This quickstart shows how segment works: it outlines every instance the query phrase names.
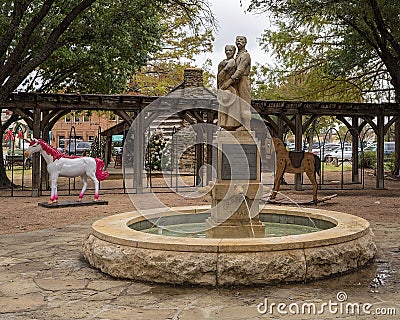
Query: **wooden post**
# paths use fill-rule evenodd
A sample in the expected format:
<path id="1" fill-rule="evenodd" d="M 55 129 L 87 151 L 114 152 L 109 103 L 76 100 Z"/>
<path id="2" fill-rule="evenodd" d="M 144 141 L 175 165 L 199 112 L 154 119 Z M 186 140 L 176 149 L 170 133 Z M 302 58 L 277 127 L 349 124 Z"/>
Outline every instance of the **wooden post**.
<path id="1" fill-rule="evenodd" d="M 281 116 L 278 116 L 277 123 L 278 130 L 277 134 L 279 138 L 283 141 L 284 141 L 283 136 L 284 138 L 285 130 L 284 122 Z"/>
<path id="2" fill-rule="evenodd" d="M 377 119 L 377 125 L 378 129 L 377 136 L 377 163 L 376 184 L 376 188 L 379 189 L 384 189 L 384 116 L 378 116 Z"/>
<path id="3" fill-rule="evenodd" d="M 214 129 L 215 125 L 212 125 L 214 118 L 213 112 L 209 111 L 207 114 L 206 136 L 206 141 L 207 145 L 206 148 L 207 152 L 206 156 L 207 172 L 207 179 L 206 184 L 212 180 L 212 168 L 213 148 L 213 135 L 215 130 Z"/>
<path id="4" fill-rule="evenodd" d="M 302 118 L 301 114 L 297 113 L 295 119 L 295 150 L 297 151 L 301 151 L 302 149 L 302 132 L 303 134 L 302 125 Z M 295 190 L 300 191 L 302 190 L 302 175 L 302 173 L 295 174 Z"/>
<path id="5" fill-rule="evenodd" d="M 398 175 L 400 174 L 400 117 L 395 117 L 397 118 L 395 122 L 395 133 L 394 137 L 395 141 L 395 168 L 394 166 L 393 174 Z"/>
<path id="6" fill-rule="evenodd" d="M 49 175 L 47 170 L 41 170 L 40 189 L 41 191 L 50 189 L 49 179 Z M 49 136 L 50 138 L 49 131 L 50 131 L 46 125 L 42 130 L 41 129 L 42 134 L 41 138 L 45 141 L 48 141 L 51 146 L 51 141 L 49 141 Z M 47 164 L 45 160 L 41 156 L 40 163 L 40 167 L 43 168 L 47 168 Z M 44 116 L 45 112 L 42 112 L 42 116 Z"/>
<path id="7" fill-rule="evenodd" d="M 358 161 L 359 163 L 358 150 L 359 146 L 358 133 L 359 135 L 358 128 L 358 120 L 359 118 L 354 116 L 353 118 L 352 116 L 352 128 L 351 132 L 352 138 L 352 182 L 354 183 L 358 183 L 359 181 L 359 168 Z"/>
<path id="8" fill-rule="evenodd" d="M 112 145 L 112 135 L 104 137 L 106 138 L 105 151 L 104 149 L 105 155 L 105 162 L 104 160 L 105 167 L 107 167 L 111 161 L 112 153 L 113 152 Z"/>
<path id="9" fill-rule="evenodd" d="M 144 116 L 141 112 L 138 117 L 140 117 L 136 122 L 137 124 L 134 130 L 134 143 L 133 147 L 134 151 L 133 156 L 134 154 L 134 186 L 133 186 L 136 190 L 136 194 L 143 194 L 143 181 L 144 159 L 145 150 L 144 141 L 145 141 L 144 134 L 145 134 L 144 129 Z"/>
<path id="10" fill-rule="evenodd" d="M 203 132 L 201 126 L 197 126 L 196 133 L 196 143 L 195 147 L 196 161 L 196 186 L 199 186 L 202 182 L 202 174 L 200 170 L 204 163 L 204 143 Z"/>
<path id="11" fill-rule="evenodd" d="M 40 196 L 40 153 L 36 153 L 32 155 L 32 191 L 31 193 L 32 197 L 36 197 Z M 41 109 L 35 105 L 33 115 L 33 137 L 38 139 L 40 138 L 41 128 L 40 124 L 41 116 Z"/>

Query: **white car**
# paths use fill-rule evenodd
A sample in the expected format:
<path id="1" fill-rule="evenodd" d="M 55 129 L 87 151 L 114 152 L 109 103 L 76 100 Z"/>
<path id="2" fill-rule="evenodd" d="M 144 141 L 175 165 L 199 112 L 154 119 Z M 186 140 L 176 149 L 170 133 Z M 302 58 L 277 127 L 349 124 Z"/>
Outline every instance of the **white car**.
<path id="1" fill-rule="evenodd" d="M 328 163 L 333 163 L 333 164 L 338 166 L 339 162 L 346 161 L 351 161 L 353 156 L 352 147 L 351 145 L 344 145 L 343 148 L 339 147 L 336 148 L 332 150 L 325 155 L 325 161 Z"/>
<path id="2" fill-rule="evenodd" d="M 123 147 L 119 146 L 115 146 L 113 147 L 114 151 L 114 154 L 122 154 L 123 150 Z"/>
<path id="3" fill-rule="evenodd" d="M 334 150 L 336 149 L 341 145 L 337 143 L 326 143 L 324 146 L 324 147 L 312 149 L 312 151 L 311 152 L 319 157 L 321 157 L 320 158 L 322 162 L 326 161 L 326 157 L 330 155 L 333 151 Z"/>

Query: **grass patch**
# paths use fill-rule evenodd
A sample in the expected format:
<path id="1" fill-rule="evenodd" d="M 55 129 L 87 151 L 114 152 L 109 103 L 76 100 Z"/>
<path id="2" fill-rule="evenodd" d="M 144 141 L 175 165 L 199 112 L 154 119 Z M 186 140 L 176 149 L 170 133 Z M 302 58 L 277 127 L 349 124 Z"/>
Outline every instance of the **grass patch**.
<path id="1" fill-rule="evenodd" d="M 341 172 L 342 170 L 342 164 L 340 161 L 339 166 L 336 166 L 332 164 L 328 164 L 324 162 L 323 164 L 322 162 L 323 170 L 326 172 Z M 345 161 L 343 164 L 343 169 L 344 171 L 348 171 L 352 169 L 352 164 L 349 162 Z"/>

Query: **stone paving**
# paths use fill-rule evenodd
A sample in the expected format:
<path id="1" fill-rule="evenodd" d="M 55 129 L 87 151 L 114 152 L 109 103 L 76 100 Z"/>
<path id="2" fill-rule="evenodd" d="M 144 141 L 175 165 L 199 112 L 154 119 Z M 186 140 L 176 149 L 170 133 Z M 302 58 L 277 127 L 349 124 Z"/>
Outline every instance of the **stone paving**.
<path id="1" fill-rule="evenodd" d="M 92 220 L 82 224 L 18 234 L 2 235 L 0 240 L 0 320 L 9 320 L 36 319 L 40 320 L 101 319 L 170 319 L 175 320 L 198 319 L 393 319 L 400 319 L 400 223 L 371 223 L 376 236 L 378 253 L 374 262 L 366 268 L 350 274 L 317 282 L 261 287 L 214 288 L 170 286 L 116 279 L 91 268 L 82 257 L 81 248 L 83 239 L 89 232 Z M 376 315 L 378 311 L 385 313 L 396 313 L 396 315 Z M 362 308 L 368 304 L 372 305 L 363 312 Z M 312 306 L 316 306 L 316 314 L 308 314 L 313 312 Z M 339 301 L 345 294 L 348 300 Z M 355 304 L 362 307 L 358 313 Z M 266 302 L 268 306 L 266 313 L 259 313 L 265 311 Z"/>

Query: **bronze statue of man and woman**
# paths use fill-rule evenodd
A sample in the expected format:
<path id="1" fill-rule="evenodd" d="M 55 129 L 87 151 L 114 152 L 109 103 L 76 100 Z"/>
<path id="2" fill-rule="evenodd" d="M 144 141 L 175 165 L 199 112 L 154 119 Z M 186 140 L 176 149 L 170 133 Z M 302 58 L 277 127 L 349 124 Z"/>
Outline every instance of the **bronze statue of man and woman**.
<path id="1" fill-rule="evenodd" d="M 230 131 L 250 130 L 250 124 L 251 114 L 250 107 L 251 99 L 249 75 L 251 66 L 251 60 L 250 55 L 245 48 L 247 41 L 246 37 L 242 36 L 236 36 L 236 47 L 233 45 L 226 45 L 225 50 L 226 58 L 218 64 L 217 86 L 218 90 L 219 113 L 218 120 L 219 126 Z"/>

